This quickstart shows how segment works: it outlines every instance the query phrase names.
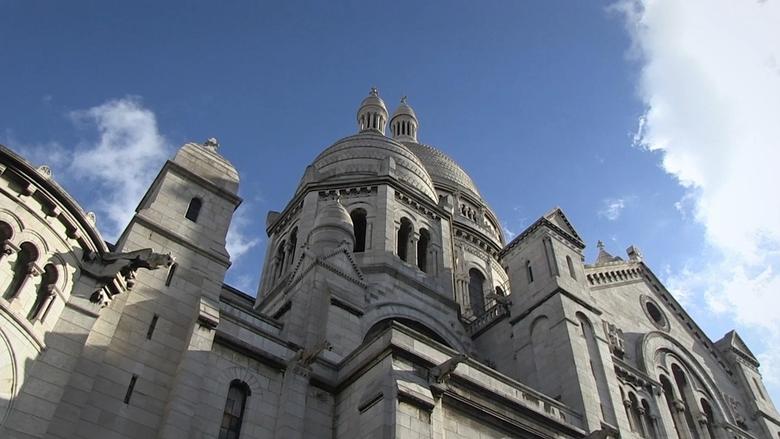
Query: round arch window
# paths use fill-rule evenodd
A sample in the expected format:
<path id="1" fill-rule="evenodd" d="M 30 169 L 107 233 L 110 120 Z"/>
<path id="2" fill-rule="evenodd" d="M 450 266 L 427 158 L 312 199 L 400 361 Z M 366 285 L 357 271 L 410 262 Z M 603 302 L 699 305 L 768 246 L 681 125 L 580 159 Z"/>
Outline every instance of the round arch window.
<path id="1" fill-rule="evenodd" d="M 647 296 L 642 296 L 643 309 L 648 318 L 652 321 L 654 325 L 660 329 L 667 330 L 669 329 L 669 324 L 667 318 L 662 310 L 654 300 Z"/>

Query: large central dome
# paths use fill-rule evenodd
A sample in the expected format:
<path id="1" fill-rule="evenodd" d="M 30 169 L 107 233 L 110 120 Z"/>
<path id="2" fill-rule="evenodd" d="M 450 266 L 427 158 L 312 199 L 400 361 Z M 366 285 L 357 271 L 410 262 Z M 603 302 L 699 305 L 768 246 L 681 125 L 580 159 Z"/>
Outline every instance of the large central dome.
<path id="1" fill-rule="evenodd" d="M 404 142 L 404 145 L 416 155 L 422 162 L 436 185 L 455 191 L 465 191 L 476 197 L 481 198 L 476 186 L 468 174 L 451 158 L 439 150 L 431 146 L 412 142 Z"/>
<path id="2" fill-rule="evenodd" d="M 348 180 L 363 177 L 369 178 L 384 175 L 394 175 L 396 179 L 418 190 L 435 203 L 438 203 L 433 181 L 420 158 L 405 146 L 389 138 L 378 132 L 365 131 L 356 135 L 341 139 L 318 155 L 311 166 L 313 172 L 308 172 L 301 184 L 299 191 L 306 183 Z"/>

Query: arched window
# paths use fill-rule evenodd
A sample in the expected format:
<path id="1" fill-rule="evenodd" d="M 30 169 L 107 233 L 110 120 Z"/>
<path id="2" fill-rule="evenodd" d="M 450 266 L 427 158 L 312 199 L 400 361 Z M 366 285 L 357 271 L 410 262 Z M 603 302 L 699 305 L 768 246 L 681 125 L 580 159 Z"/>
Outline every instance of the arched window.
<path id="1" fill-rule="evenodd" d="M 633 426 L 633 430 L 638 433 L 642 437 L 647 437 L 643 427 L 640 410 L 639 403 L 636 396 L 633 392 L 629 392 L 630 414 Z"/>
<path id="2" fill-rule="evenodd" d="M 690 389 L 687 380 L 683 371 L 677 364 L 673 364 L 672 367 L 673 376 L 681 399 L 684 405 L 684 414 L 688 429 L 690 433 L 690 437 L 694 439 L 699 439 L 699 435 L 692 411 L 692 406 L 690 398 Z"/>
<path id="3" fill-rule="evenodd" d="M 643 410 L 642 415 L 645 421 L 645 425 L 648 429 L 647 433 L 647 437 L 654 439 L 658 437 L 656 429 L 655 421 L 651 415 L 650 405 L 646 399 L 642 399 L 641 404 Z"/>
<path id="4" fill-rule="evenodd" d="M 240 434 L 244 411 L 247 398 L 250 394 L 250 389 L 246 384 L 238 380 L 233 380 L 230 385 L 224 410 L 218 439 L 238 439 Z"/>
<path id="5" fill-rule="evenodd" d="M 13 230 L 10 225 L 4 222 L 0 221 L 0 260 L 4 256 L 10 252 L 10 248 L 8 247 L 13 236 Z"/>
<path id="6" fill-rule="evenodd" d="M 13 277 L 4 294 L 4 298 L 8 300 L 12 299 L 16 296 L 30 276 L 33 263 L 38 259 L 39 255 L 38 251 L 34 244 L 27 242 L 23 242 L 20 247 L 13 269 Z"/>
<path id="7" fill-rule="evenodd" d="M 664 375 L 660 375 L 659 380 L 662 386 L 670 416 L 672 419 L 678 438 L 681 434 L 681 426 L 679 425 L 677 417 L 675 412 L 674 403 L 675 399 L 674 392 L 672 385 L 668 378 Z"/>
<path id="8" fill-rule="evenodd" d="M 500 297 L 504 297 L 505 295 L 505 293 L 500 285 L 495 287 L 495 292 L 496 296 Z"/>
<path id="9" fill-rule="evenodd" d="M 397 238 L 397 253 L 400 259 L 404 261 L 408 261 L 408 246 L 412 230 L 412 225 L 410 220 L 406 218 L 402 218 L 400 224 L 398 231 Z"/>
<path id="10" fill-rule="evenodd" d="M 576 279 L 576 275 L 572 259 L 569 255 L 566 256 L 567 264 L 570 276 L 574 279 Z"/>
<path id="11" fill-rule="evenodd" d="M 355 243 L 353 249 L 353 253 L 364 252 L 366 248 L 367 219 L 367 214 L 365 210 L 361 209 L 355 209 L 350 214 L 353 224 L 355 239 Z"/>
<path id="12" fill-rule="evenodd" d="M 276 272 L 275 276 L 278 280 L 284 272 L 285 256 L 285 251 L 286 241 L 282 240 L 278 247 L 276 254 L 275 263 Z"/>
<path id="13" fill-rule="evenodd" d="M 287 259 L 288 261 L 288 266 L 295 262 L 294 261 L 297 245 L 297 239 L 298 229 L 296 226 L 291 232 L 289 236 L 288 253 Z"/>
<path id="14" fill-rule="evenodd" d="M 470 306 L 473 313 L 476 316 L 483 314 L 485 310 L 485 301 L 483 287 L 485 278 L 479 270 L 473 268 L 469 270 L 469 282 L 468 286 Z"/>
<path id="15" fill-rule="evenodd" d="M 706 417 L 706 424 L 707 428 L 710 438 L 714 438 L 716 437 L 714 433 L 713 425 L 714 421 L 714 414 L 711 407 L 709 403 L 706 399 L 702 398 L 700 401 L 703 413 Z"/>
<path id="16" fill-rule="evenodd" d="M 198 217 L 202 206 L 202 200 L 197 197 L 193 197 L 190 202 L 185 215 L 185 218 L 193 222 L 197 222 Z"/>
<path id="17" fill-rule="evenodd" d="M 49 306 L 55 294 L 54 289 L 59 276 L 58 275 L 57 268 L 51 263 L 44 266 L 41 282 L 37 292 L 35 301 L 27 317 L 29 321 L 41 320 L 42 321 L 46 314 Z"/>
<path id="18" fill-rule="evenodd" d="M 528 260 L 526 263 L 526 269 L 528 281 L 529 284 L 533 282 L 534 281 L 533 272 L 533 271 L 530 260 L 529 262 Z"/>
<path id="19" fill-rule="evenodd" d="M 424 272 L 428 273 L 427 264 L 427 259 L 428 249 L 430 241 L 430 236 L 429 232 L 425 229 L 420 229 L 420 237 L 417 244 L 417 264 L 419 269 Z"/>

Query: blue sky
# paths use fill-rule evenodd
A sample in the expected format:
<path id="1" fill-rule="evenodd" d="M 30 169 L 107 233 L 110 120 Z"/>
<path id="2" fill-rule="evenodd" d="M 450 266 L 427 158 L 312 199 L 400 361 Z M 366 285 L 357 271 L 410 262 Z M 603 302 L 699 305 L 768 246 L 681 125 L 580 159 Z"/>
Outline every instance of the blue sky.
<path id="1" fill-rule="evenodd" d="M 623 256 L 627 245 L 638 245 L 649 264 L 714 340 L 735 326 L 763 361 L 762 369 L 775 401 L 780 400 L 780 324 L 769 310 L 780 306 L 779 245 L 778 178 L 767 165 L 778 156 L 772 118 L 780 114 L 780 36 L 770 23 L 780 22 L 777 3 L 635 1 L 569 2 L 395 2 L 384 5 L 354 1 L 202 2 L 29 2 L 0 0 L 0 142 L 27 155 L 33 163 L 50 163 L 57 178 L 89 210 L 97 210 L 100 227 L 108 240 L 117 235 L 143 190 L 165 160 L 183 143 L 218 137 L 222 153 L 239 168 L 244 200 L 230 240 L 235 259 L 227 280 L 253 294 L 264 255 L 265 212 L 284 208 L 308 163 L 325 147 L 356 130 L 354 116 L 360 100 L 376 85 L 391 111 L 404 94 L 420 118 L 420 140 L 443 149 L 468 171 L 511 235 L 518 232 L 552 207 L 561 205 L 588 244 L 587 260 L 594 260 L 597 240 L 603 240 L 612 253 Z"/>

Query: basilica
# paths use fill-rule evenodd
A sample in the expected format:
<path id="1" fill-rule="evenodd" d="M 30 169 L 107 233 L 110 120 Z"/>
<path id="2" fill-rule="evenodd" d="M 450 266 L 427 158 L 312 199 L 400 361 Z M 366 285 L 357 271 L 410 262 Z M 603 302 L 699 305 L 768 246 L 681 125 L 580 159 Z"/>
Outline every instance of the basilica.
<path id="1" fill-rule="evenodd" d="M 620 257 L 599 244 L 597 260 L 584 259 L 585 242 L 561 208 L 551 208 L 508 243 L 498 219 L 468 174 L 440 149 L 422 142 L 418 116 L 404 98 L 391 115 L 374 88 L 358 107 L 356 132 L 323 149 L 305 168 L 289 202 L 266 216 L 267 249 L 257 292 L 242 292 L 223 282 L 232 261 L 224 243 L 233 214 L 241 202 L 237 169 L 222 156 L 216 139 L 183 145 L 161 168 L 116 244 L 103 241 L 94 214 L 86 212 L 56 181 L 49 166 L 32 164 L 9 148 L 0 148 L 0 438 L 187 439 L 268 439 L 336 438 L 471 439 L 528 438 L 780 439 L 780 417 L 762 382 L 758 361 L 735 330 L 713 342 L 672 296 L 633 245 Z"/>

